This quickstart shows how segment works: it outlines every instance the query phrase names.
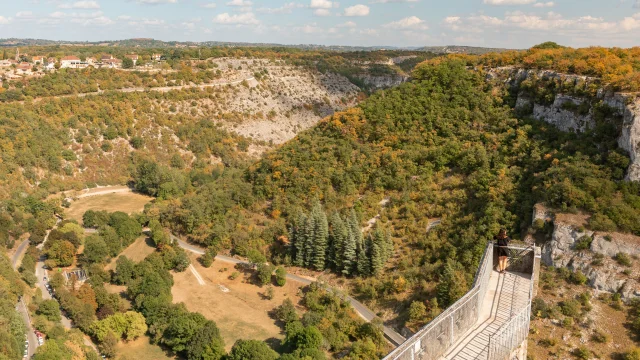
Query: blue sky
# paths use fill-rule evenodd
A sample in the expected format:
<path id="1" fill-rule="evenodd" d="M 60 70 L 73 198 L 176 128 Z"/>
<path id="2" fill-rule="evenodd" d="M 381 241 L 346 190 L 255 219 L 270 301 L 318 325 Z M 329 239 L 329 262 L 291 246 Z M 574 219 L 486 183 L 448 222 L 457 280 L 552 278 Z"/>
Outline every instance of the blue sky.
<path id="1" fill-rule="evenodd" d="M 466 45 L 476 46 L 522 48 L 549 40 L 575 47 L 595 45 L 631 47 L 640 45 L 640 0 L 345 0 L 180 0 L 0 0 L 0 37 L 41 38 L 57 40 L 110 40 L 140 37 L 150 37 L 162 40 L 269 42 L 269 43 L 380 46 Z"/>

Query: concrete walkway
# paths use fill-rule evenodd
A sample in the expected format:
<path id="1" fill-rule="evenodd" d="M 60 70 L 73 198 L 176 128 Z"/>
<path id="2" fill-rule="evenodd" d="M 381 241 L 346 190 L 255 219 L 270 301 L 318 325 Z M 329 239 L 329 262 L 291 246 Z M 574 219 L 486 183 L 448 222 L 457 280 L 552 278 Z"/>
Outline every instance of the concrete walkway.
<path id="1" fill-rule="evenodd" d="M 500 275 L 497 271 L 492 271 L 487 291 L 477 323 L 453 345 L 443 358 L 447 360 L 471 360 L 480 359 L 484 360 L 488 358 L 489 340 L 491 335 L 497 332 L 508 322 L 510 318 L 528 305 L 531 278 L 530 274 L 508 272 Z"/>

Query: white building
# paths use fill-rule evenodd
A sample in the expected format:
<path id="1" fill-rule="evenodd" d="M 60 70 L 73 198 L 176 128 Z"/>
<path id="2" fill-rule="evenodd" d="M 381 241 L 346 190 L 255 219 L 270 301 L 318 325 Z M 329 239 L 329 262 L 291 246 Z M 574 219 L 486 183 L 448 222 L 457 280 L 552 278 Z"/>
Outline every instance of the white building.
<path id="1" fill-rule="evenodd" d="M 65 56 L 60 60 L 61 68 L 77 68 L 81 67 L 81 61 L 78 57 L 72 56 Z"/>

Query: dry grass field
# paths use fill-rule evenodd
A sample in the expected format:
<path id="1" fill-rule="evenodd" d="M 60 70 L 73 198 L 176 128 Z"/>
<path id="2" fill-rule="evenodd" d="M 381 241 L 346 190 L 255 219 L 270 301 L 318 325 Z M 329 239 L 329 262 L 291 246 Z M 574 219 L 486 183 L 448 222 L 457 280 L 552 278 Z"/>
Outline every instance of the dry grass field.
<path id="1" fill-rule="evenodd" d="M 136 340 L 128 342 L 119 342 L 116 348 L 117 350 L 117 354 L 116 359 L 121 360 L 169 360 L 176 359 L 176 357 L 171 357 L 160 347 L 149 342 L 150 339 L 146 336 L 142 336 Z"/>
<path id="2" fill-rule="evenodd" d="M 82 216 L 86 211 L 91 209 L 96 211 L 105 210 L 109 212 L 122 211 L 126 213 L 140 212 L 144 209 L 144 205 L 154 198 L 143 195 L 134 193 L 113 193 L 109 194 L 92 196 L 81 198 L 72 202 L 70 206 L 65 212 L 67 218 L 76 220 L 82 224 Z"/>
<path id="3" fill-rule="evenodd" d="M 207 318 L 215 321 L 225 342 L 225 347 L 228 351 L 238 339 L 249 339 L 262 340 L 283 338 L 282 332 L 268 313 L 282 303 L 284 299 L 289 298 L 297 305 L 300 300 L 298 289 L 303 285 L 288 280 L 284 287 L 274 286 L 275 294 L 273 300 L 267 300 L 264 296 L 267 287 L 261 288 L 251 283 L 249 279 L 250 273 L 243 273 L 234 280 L 228 278 L 235 270 L 231 264 L 216 260 L 210 268 L 204 268 L 197 261 L 197 256 L 190 256 L 196 270 L 204 280 L 205 285 L 200 285 L 190 269 L 183 272 L 174 274 L 174 284 L 172 292 L 175 303 L 184 302 L 190 311 L 199 312 Z M 224 292 L 224 287 L 230 291 Z"/>
<path id="4" fill-rule="evenodd" d="M 135 242 L 130 245 L 124 250 L 119 254 L 125 256 L 131 260 L 135 262 L 139 262 L 155 251 L 155 247 L 151 244 L 151 240 L 145 236 L 141 236 L 135 240 Z M 116 265 L 117 258 L 113 258 L 110 263 L 105 266 L 105 270 L 111 270 L 115 269 Z"/>

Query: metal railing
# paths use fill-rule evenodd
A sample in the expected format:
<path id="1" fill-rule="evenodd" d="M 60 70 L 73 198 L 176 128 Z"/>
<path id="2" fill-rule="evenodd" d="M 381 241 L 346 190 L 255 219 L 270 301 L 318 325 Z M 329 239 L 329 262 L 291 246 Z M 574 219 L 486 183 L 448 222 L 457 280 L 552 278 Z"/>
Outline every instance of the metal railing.
<path id="1" fill-rule="evenodd" d="M 489 242 L 482 258 L 471 289 L 466 294 L 406 341 L 385 357 L 384 360 L 405 360 L 428 359 L 437 359 L 446 353 L 457 340 L 476 324 L 487 290 L 493 264 L 493 244 Z"/>
<path id="2" fill-rule="evenodd" d="M 527 305 L 511 317 L 509 321 L 500 328 L 497 332 L 490 336 L 489 343 L 488 360 L 504 360 L 509 358 L 512 352 L 518 348 L 525 340 L 528 336 L 530 325 L 531 310 L 534 288 L 535 265 L 532 265 L 531 275 Z M 535 247 L 521 248 L 509 247 L 510 259 L 518 258 L 518 262 L 526 254 L 531 253 L 535 262 Z"/>

